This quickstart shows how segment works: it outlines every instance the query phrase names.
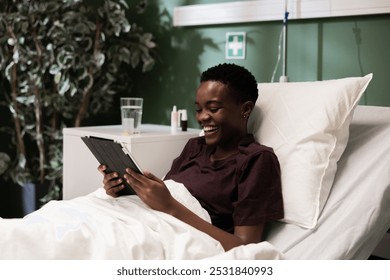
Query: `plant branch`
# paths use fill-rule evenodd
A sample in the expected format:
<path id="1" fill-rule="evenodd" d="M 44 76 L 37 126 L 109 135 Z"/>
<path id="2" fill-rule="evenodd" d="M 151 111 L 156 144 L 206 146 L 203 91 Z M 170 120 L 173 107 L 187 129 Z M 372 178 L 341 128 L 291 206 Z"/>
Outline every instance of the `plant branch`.
<path id="1" fill-rule="evenodd" d="M 42 184 L 43 183 L 45 178 L 45 149 L 42 122 L 43 124 L 42 118 L 41 103 L 41 99 L 39 89 L 36 85 L 34 85 L 34 89 L 35 99 L 34 104 L 35 108 L 36 128 L 36 138 L 39 154 L 39 180 Z"/>
<path id="2" fill-rule="evenodd" d="M 13 119 L 15 125 L 15 129 L 17 146 L 19 153 L 26 157 L 26 150 L 25 145 L 23 139 L 21 125 L 19 117 L 19 112 L 20 112 L 17 100 L 18 93 L 17 78 L 17 66 L 15 63 L 12 67 L 11 93 L 11 99 L 12 105 L 14 110 Z M 17 40 L 11 26 L 8 25 L 8 31 L 10 35 L 15 41 Z M 13 52 L 14 54 L 17 49 L 16 44 L 13 48 Z"/>
<path id="3" fill-rule="evenodd" d="M 39 181 L 43 184 L 45 177 L 45 146 L 43 134 L 42 106 L 40 89 L 33 80 L 34 86 L 34 94 L 35 98 L 34 105 L 36 128 L 36 137 L 37 145 L 39 153 Z M 38 63 L 41 64 L 42 54 L 42 49 L 39 41 L 37 35 L 36 28 L 33 28 L 32 32 L 32 36 L 37 51 Z M 43 89 L 43 83 L 41 87 Z"/>
<path id="4" fill-rule="evenodd" d="M 80 127 L 82 121 L 85 117 L 88 110 L 90 100 L 92 95 L 92 91 L 91 91 L 93 84 L 93 69 L 91 65 L 88 69 L 88 74 L 90 77 L 90 81 L 86 87 L 85 88 L 83 94 L 83 98 L 81 103 L 79 109 L 78 113 L 76 117 L 74 126 L 76 127 Z M 99 47 L 102 24 L 97 20 L 96 23 L 95 39 L 94 41 L 93 56 L 96 60 L 96 58 L 99 52 Z"/>

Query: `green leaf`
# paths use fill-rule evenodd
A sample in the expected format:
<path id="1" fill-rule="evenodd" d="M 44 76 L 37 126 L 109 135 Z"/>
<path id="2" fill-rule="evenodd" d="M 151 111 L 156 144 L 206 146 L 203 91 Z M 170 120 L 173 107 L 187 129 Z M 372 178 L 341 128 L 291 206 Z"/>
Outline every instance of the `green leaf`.
<path id="1" fill-rule="evenodd" d="M 14 67 L 15 63 L 14 61 L 10 61 L 12 62 L 8 64 L 5 69 L 5 75 L 7 79 L 7 80 L 11 82 L 12 78 L 12 67 Z"/>
<path id="2" fill-rule="evenodd" d="M 57 84 L 60 82 L 62 75 L 62 73 L 61 72 L 57 72 L 54 77 L 54 81 L 56 85 Z"/>
<path id="3" fill-rule="evenodd" d="M 102 53 L 100 52 L 95 55 L 96 64 L 100 67 L 104 64 L 105 59 L 105 55 Z"/>
<path id="4" fill-rule="evenodd" d="M 128 64 L 130 63 L 131 55 L 130 50 L 124 47 L 122 48 L 120 48 L 119 53 L 121 60 L 127 63 Z"/>
<path id="5" fill-rule="evenodd" d="M 133 68 L 137 68 L 135 67 L 139 64 L 140 60 L 140 57 L 139 52 L 133 52 L 131 59 L 131 64 Z"/>
<path id="6" fill-rule="evenodd" d="M 16 99 L 18 103 L 23 104 L 29 106 L 33 104 L 34 104 L 35 100 L 35 96 L 33 95 L 29 96 L 18 96 Z"/>
<path id="7" fill-rule="evenodd" d="M 142 68 L 142 71 L 145 72 L 149 71 L 154 67 L 155 61 L 156 60 L 151 59 L 147 59 L 146 62 L 145 60 Z"/>
<path id="8" fill-rule="evenodd" d="M 13 46 L 16 44 L 16 40 L 12 39 L 14 38 L 9 38 L 7 41 L 8 45 Z"/>
<path id="9" fill-rule="evenodd" d="M 58 91 L 60 95 L 64 95 L 69 89 L 70 88 L 70 84 L 68 79 L 66 79 L 62 80 L 59 84 Z"/>
<path id="10" fill-rule="evenodd" d="M 20 154 L 18 160 L 19 158 L 18 163 L 18 167 L 22 169 L 24 169 L 26 166 L 26 157 L 22 154 Z"/>
<path id="11" fill-rule="evenodd" d="M 1 175 L 8 169 L 11 164 L 11 159 L 9 155 L 5 153 L 1 152 L 0 153 L 0 175 Z"/>
<path id="12" fill-rule="evenodd" d="M 141 36 L 140 41 L 142 43 L 149 48 L 153 48 L 157 45 L 151 40 L 153 39 L 153 35 L 150 33 L 146 33 Z"/>
<path id="13" fill-rule="evenodd" d="M 70 96 L 72 97 L 76 95 L 77 91 L 77 87 L 73 86 L 75 85 L 71 83 L 70 86 Z"/>
<path id="14" fill-rule="evenodd" d="M 60 66 L 56 64 L 52 64 L 50 67 L 49 72 L 51 75 L 57 75 L 59 72 L 60 74 L 61 68 Z M 58 83 L 57 81 L 56 83 Z"/>

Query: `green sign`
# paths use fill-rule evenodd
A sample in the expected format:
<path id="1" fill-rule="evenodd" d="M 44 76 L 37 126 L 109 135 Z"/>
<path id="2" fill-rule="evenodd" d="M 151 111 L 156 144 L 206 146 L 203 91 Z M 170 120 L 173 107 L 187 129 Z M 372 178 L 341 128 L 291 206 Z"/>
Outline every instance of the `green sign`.
<path id="1" fill-rule="evenodd" d="M 226 34 L 226 59 L 245 59 L 245 49 L 246 47 L 245 32 L 229 32 L 227 33 Z"/>

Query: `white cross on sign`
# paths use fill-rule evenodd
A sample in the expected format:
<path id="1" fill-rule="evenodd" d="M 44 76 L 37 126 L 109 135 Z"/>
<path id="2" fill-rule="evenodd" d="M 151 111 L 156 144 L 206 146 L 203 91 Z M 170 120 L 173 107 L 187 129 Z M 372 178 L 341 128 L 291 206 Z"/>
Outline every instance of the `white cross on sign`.
<path id="1" fill-rule="evenodd" d="M 232 42 L 228 42 L 228 48 L 232 50 L 233 52 L 233 56 L 237 56 L 240 49 L 241 50 L 243 47 L 243 43 L 239 41 L 238 36 L 233 36 L 233 40 Z"/>
<path id="2" fill-rule="evenodd" d="M 226 33 L 226 59 L 244 59 L 245 57 L 245 32 L 235 32 L 233 33 L 229 32 L 231 33 Z"/>

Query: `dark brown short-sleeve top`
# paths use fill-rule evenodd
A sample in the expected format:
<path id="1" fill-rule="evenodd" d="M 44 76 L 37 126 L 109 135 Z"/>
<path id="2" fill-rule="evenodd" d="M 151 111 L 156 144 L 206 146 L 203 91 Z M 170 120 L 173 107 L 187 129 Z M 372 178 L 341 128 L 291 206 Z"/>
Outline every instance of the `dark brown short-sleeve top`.
<path id="1" fill-rule="evenodd" d="M 164 179 L 171 179 L 184 184 L 192 194 L 208 212 L 214 225 L 228 232 L 233 232 L 234 226 L 257 225 L 272 220 L 283 218 L 283 202 L 281 188 L 280 168 L 278 160 L 272 149 L 256 142 L 252 134 L 248 134 L 239 144 L 239 153 L 224 160 L 211 161 L 210 157 L 213 152 L 213 147 L 207 146 L 203 137 L 190 139 L 179 157 L 175 159 L 170 170 Z"/>

